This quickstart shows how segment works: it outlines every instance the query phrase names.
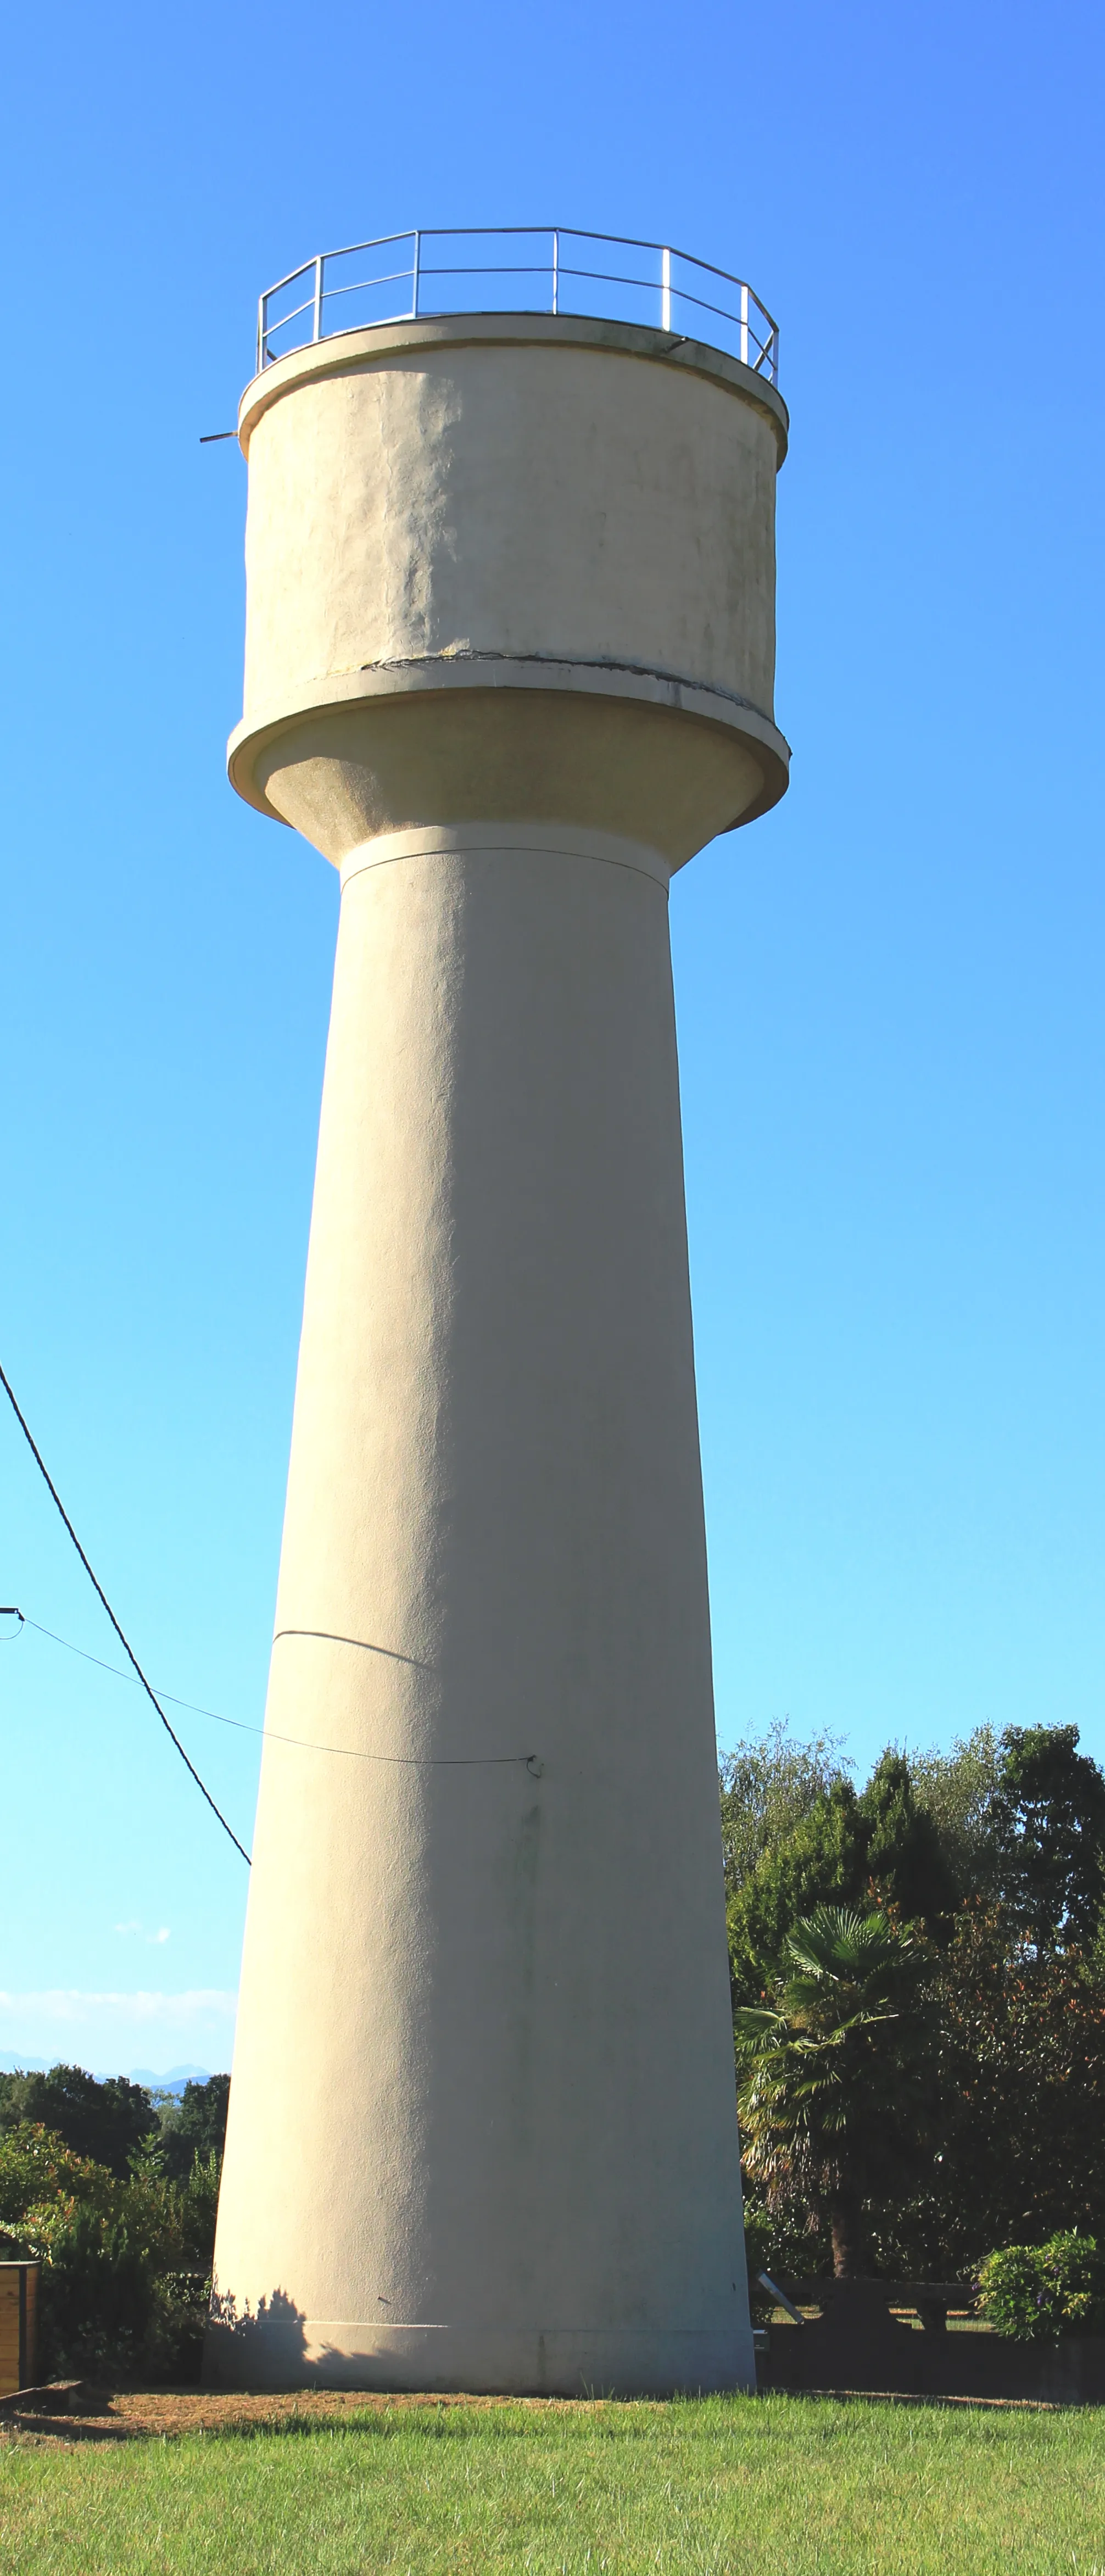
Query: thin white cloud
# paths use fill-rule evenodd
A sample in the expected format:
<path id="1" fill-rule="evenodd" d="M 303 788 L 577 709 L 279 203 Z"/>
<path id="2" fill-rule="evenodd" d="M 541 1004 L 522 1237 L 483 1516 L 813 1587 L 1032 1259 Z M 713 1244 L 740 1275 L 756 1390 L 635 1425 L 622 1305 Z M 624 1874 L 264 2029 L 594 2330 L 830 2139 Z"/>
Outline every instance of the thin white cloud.
<path id="1" fill-rule="evenodd" d="M 107 2011 L 134 2026 L 157 2025 L 172 2030 L 198 2015 L 232 2020 L 236 2010 L 237 1995 L 226 1990 L 194 1989 L 174 1994 L 147 1990 L 132 1992 L 55 1989 L 21 1993 L 0 1991 L 0 2017 L 37 2016 L 53 2024 L 82 2023 Z"/>
<path id="2" fill-rule="evenodd" d="M 118 1935 L 139 1937 L 150 1945 L 162 1945 L 171 1937 L 169 1927 L 161 1927 L 154 1931 L 148 1931 L 140 1921 L 132 1920 L 125 1922 L 117 1923 L 114 1928 Z"/>
<path id="3" fill-rule="evenodd" d="M 139 2057 L 145 2067 L 227 2068 L 232 2055 L 236 1997 L 231 1991 L 211 1989 L 119 1991 L 66 1988 L 22 1992 L 0 1991 L 0 2062 L 10 2064 L 70 2062 L 101 2070 L 128 2070 Z"/>

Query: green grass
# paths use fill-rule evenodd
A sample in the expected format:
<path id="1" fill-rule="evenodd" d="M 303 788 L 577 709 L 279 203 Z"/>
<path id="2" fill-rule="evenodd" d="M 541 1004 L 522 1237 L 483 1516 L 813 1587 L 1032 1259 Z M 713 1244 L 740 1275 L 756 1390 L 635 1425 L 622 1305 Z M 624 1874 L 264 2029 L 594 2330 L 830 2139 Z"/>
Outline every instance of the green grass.
<path id="1" fill-rule="evenodd" d="M 716 2576 L 1006 2576 L 1019 2569 L 1037 2576 L 1105 2576 L 1105 2418 L 1093 2412 L 1013 2413 L 774 2396 L 654 2405 L 396 2409 L 303 2428 L 55 2448 L 12 2445 L 0 2453 L 0 2567 L 30 2576 L 122 2576 L 170 2569 L 177 2576 L 377 2576 L 467 2576 L 467 2571 L 533 2571 L 531 2576 L 636 2576 L 636 2571 L 707 2571 Z"/>

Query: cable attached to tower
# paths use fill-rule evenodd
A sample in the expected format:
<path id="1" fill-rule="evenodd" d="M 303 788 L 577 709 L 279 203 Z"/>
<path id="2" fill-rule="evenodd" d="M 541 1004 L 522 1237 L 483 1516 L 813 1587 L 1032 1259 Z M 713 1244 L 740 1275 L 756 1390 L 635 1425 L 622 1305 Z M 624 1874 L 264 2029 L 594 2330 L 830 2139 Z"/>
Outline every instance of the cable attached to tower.
<path id="1" fill-rule="evenodd" d="M 55 1505 L 88 1576 L 142 1686 L 179 1755 L 210 1808 L 237 1851 L 250 1867 L 250 1856 L 238 1839 L 207 1788 L 176 1734 L 136 1657 L 79 1540 L 4 1371 L 0 1365 L 0 1382 Z"/>

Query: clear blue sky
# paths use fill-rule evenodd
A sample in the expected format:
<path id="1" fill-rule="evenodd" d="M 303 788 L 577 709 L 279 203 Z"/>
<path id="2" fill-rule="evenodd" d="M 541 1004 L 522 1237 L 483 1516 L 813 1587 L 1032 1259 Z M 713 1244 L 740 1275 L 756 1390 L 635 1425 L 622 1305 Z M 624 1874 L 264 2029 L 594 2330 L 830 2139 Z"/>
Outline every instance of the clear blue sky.
<path id="1" fill-rule="evenodd" d="M 155 1681 L 254 1724 L 263 1712 L 336 907 L 333 872 L 229 792 L 222 746 L 240 710 L 244 470 L 234 446 L 199 448 L 199 433 L 228 426 L 249 373 L 257 289 L 315 250 L 402 225 L 547 220 L 667 238 L 750 278 L 779 319 L 794 444 L 780 487 L 779 718 L 795 749 L 792 791 L 772 817 L 701 855 L 672 897 L 721 1743 L 779 1716 L 844 1735 L 861 1768 L 888 1739 L 942 1743 L 979 1722 L 1075 1721 L 1102 1758 L 1101 794 L 1102 18 L 1093 6 L 1001 0 L 787 0 L 787 5 L 465 7 L 73 6 L 15 16 L 6 49 L 3 480 L 6 516 L 3 1260 L 0 1353 L 101 1576 Z M 246 1878 L 138 1696 L 30 1633 L 0 1649 L 6 1823 L 0 2050 L 123 2066 L 227 2063 Z M 0 1419 L 0 1598 L 110 1660 L 112 1639 L 13 1427 Z M 184 1715 L 180 1730 L 245 1842 L 252 1826 L 257 1740 Z"/>

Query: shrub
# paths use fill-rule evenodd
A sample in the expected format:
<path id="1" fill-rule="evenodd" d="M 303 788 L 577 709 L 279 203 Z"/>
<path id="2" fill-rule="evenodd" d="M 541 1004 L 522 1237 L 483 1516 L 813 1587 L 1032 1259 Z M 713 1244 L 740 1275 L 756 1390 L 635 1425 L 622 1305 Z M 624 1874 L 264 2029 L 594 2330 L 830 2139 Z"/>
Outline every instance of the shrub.
<path id="1" fill-rule="evenodd" d="M 172 2381 L 195 2380 L 200 2376 L 211 2288 L 210 2272 L 165 2274 L 156 2281 L 153 2310 L 145 2334 L 142 2353 L 143 2368 L 152 2379 Z"/>
<path id="2" fill-rule="evenodd" d="M 78 2206 L 86 2206 L 105 2216 L 113 2207 L 119 2188 L 110 2171 L 70 2150 L 59 2135 L 37 2123 L 25 2122 L 0 2137 L 0 2230 L 31 2251 L 48 2258 L 54 2239 L 65 2233 Z"/>
<path id="3" fill-rule="evenodd" d="M 1099 2253 L 1095 2238 L 1072 2231 L 1057 2234 L 1041 2247 L 1013 2246 L 989 2254 L 979 2272 L 980 2308 L 999 2334 L 1023 2340 L 1053 2340 L 1063 2335 L 1105 2332 L 1105 2254 Z"/>
<path id="4" fill-rule="evenodd" d="M 212 2151 L 206 2158 L 196 2153 L 189 2177 L 179 2194 L 183 2261 L 194 2270 L 210 2273 L 213 2263 L 215 2231 L 220 2173 L 219 2160 Z"/>
<path id="5" fill-rule="evenodd" d="M 218 2176 L 217 2158 L 196 2156 L 184 2187 L 166 2178 L 140 2149 L 128 2180 L 69 2150 L 60 2134 L 26 2121 L 0 2138 L 0 2236 L 42 2257 L 42 2364 L 45 2371 L 138 2370 L 155 2377 L 194 2376 L 198 2368 L 209 2288 Z"/>
<path id="6" fill-rule="evenodd" d="M 76 2206 L 66 2229 L 55 2236 L 42 2277 L 43 2318 L 48 2349 L 55 2369 L 75 2365 L 85 2368 L 136 2361 L 154 2314 L 155 2296 L 150 2260 L 123 2218 L 107 2218 L 86 2203 Z"/>

